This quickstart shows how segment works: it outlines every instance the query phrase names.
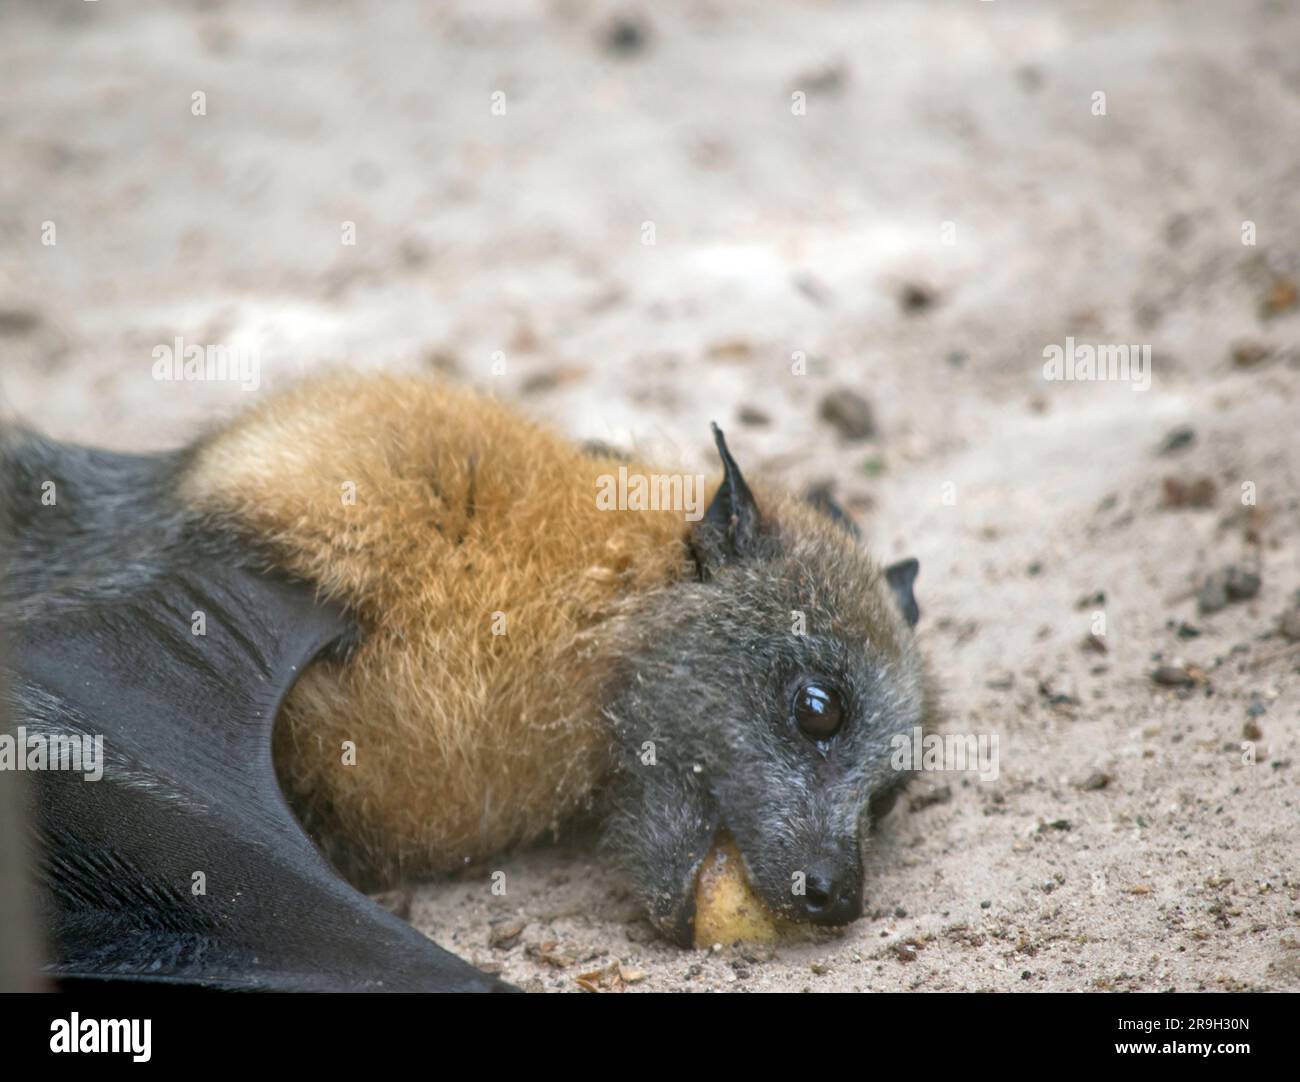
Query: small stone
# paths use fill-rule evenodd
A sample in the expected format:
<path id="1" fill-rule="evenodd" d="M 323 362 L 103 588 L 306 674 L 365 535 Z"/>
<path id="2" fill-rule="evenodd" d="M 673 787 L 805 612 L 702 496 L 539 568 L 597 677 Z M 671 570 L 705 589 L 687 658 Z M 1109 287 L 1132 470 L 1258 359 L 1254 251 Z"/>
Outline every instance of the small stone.
<path id="1" fill-rule="evenodd" d="M 1278 630 L 1280 634 L 1290 642 L 1300 642 L 1300 606 L 1283 614 L 1279 622 Z"/>
<path id="2" fill-rule="evenodd" d="M 1260 576 L 1254 572 L 1231 565 L 1207 577 L 1198 594 L 1198 607 L 1202 614 L 1210 614 L 1221 610 L 1230 602 L 1247 600 L 1256 596 L 1262 584 Z"/>
<path id="3" fill-rule="evenodd" d="M 542 962 L 555 968 L 560 969 L 574 965 L 577 959 L 573 952 L 560 946 L 559 942 L 552 940 L 529 947 L 528 952 Z"/>
<path id="4" fill-rule="evenodd" d="M 571 365 L 561 365 L 552 369 L 538 372 L 524 379 L 520 386 L 521 392 L 525 394 L 536 394 L 548 392 L 581 379 L 588 371 L 583 367 Z"/>
<path id="5" fill-rule="evenodd" d="M 820 411 L 821 418 L 831 424 L 841 436 L 853 442 L 872 438 L 877 434 L 873 409 L 868 401 L 858 393 L 844 388 L 827 394 L 821 402 Z"/>
<path id="6" fill-rule="evenodd" d="M 1202 615 L 1210 615 L 1220 611 L 1228 605 L 1228 598 L 1225 585 L 1221 577 L 1216 575 L 1208 578 L 1202 586 L 1197 596 L 1198 610 Z"/>
<path id="7" fill-rule="evenodd" d="M 18 308 L 0 309 L 0 335 L 9 336 L 22 336 L 27 335 L 36 330 L 42 324 L 42 317 L 38 311 Z"/>
<path id="8" fill-rule="evenodd" d="M 951 786 L 945 784 L 926 791 L 920 791 L 911 796 L 909 803 L 910 811 L 917 812 L 936 805 L 949 803 L 952 798 L 952 791 Z"/>
<path id="9" fill-rule="evenodd" d="M 1272 347 L 1257 340 L 1243 340 L 1233 344 L 1231 348 L 1231 354 L 1234 365 L 1239 368 L 1248 368 L 1256 366 L 1271 356 L 1273 352 Z"/>
<path id="10" fill-rule="evenodd" d="M 1195 442 L 1196 436 L 1195 429 L 1190 426 L 1179 426 L 1167 433 L 1158 450 L 1160 455 L 1168 455 L 1191 445 Z"/>
<path id="11" fill-rule="evenodd" d="M 1154 682 L 1162 686 L 1171 687 L 1191 687 L 1194 683 L 1193 676 L 1182 667 L 1165 665 L 1157 668 L 1151 675 Z"/>
<path id="12" fill-rule="evenodd" d="M 1247 600 L 1256 596 L 1261 588 L 1261 579 L 1258 574 L 1232 566 L 1226 569 L 1224 583 L 1228 598 L 1232 601 L 1240 601 Z"/>
<path id="13" fill-rule="evenodd" d="M 490 923 L 488 940 L 491 947 L 498 950 L 507 951 L 516 946 L 528 923 L 525 919 L 517 917 L 508 917 Z"/>
<path id="14" fill-rule="evenodd" d="M 714 341 L 707 347 L 707 356 L 712 360 L 730 363 L 740 363 L 748 360 L 754 356 L 754 346 L 748 339 L 741 337 L 730 337 Z"/>
<path id="15" fill-rule="evenodd" d="M 649 27 L 643 20 L 634 16 L 620 15 L 611 20 L 604 29 L 602 37 L 604 48 L 611 54 L 626 57 L 637 55 L 645 49 L 649 40 Z"/>
<path id="16" fill-rule="evenodd" d="M 1041 697 L 1051 706 L 1079 706 L 1079 699 L 1076 695 L 1056 690 L 1048 680 L 1039 681 L 1038 690 Z"/>
<path id="17" fill-rule="evenodd" d="M 1300 290 L 1294 280 L 1286 277 L 1276 277 L 1272 283 L 1261 305 L 1260 314 L 1262 318 L 1269 319 L 1295 309 L 1300 303 Z"/>
<path id="18" fill-rule="evenodd" d="M 1089 633 L 1082 641 L 1081 645 L 1084 650 L 1104 655 L 1108 652 L 1108 648 L 1104 638 L 1096 633 Z"/>
<path id="19" fill-rule="evenodd" d="M 899 295 L 899 304 L 905 312 L 914 314 L 926 311 L 934 306 L 939 301 L 939 294 L 937 290 L 927 284 L 916 282 L 904 284 Z"/>
<path id="20" fill-rule="evenodd" d="M 1100 771 L 1094 771 L 1085 780 L 1081 785 L 1080 788 L 1086 791 L 1096 791 L 1104 789 L 1110 784 L 1112 777 L 1107 773 Z"/>
<path id="21" fill-rule="evenodd" d="M 1202 509 L 1212 507 L 1217 493 L 1217 486 L 1212 478 L 1205 476 L 1189 479 L 1167 476 L 1162 481 L 1163 495 L 1162 506 L 1167 509 L 1195 508 Z"/>
<path id="22" fill-rule="evenodd" d="M 793 80 L 792 88 L 810 92 L 828 94 L 835 94 L 842 90 L 848 79 L 848 71 L 843 62 L 827 63 L 821 67 L 802 72 Z"/>

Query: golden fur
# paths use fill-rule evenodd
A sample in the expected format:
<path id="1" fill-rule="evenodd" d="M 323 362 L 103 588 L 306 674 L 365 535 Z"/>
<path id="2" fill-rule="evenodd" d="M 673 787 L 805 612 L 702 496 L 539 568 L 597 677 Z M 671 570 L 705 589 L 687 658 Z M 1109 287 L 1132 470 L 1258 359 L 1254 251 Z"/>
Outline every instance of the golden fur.
<path id="1" fill-rule="evenodd" d="M 276 762 L 292 799 L 311 828 L 355 875 L 372 881 L 445 871 L 538 836 L 583 804 L 604 770 L 607 743 L 598 711 L 607 653 L 601 646 L 633 599 L 667 585 L 690 569 L 683 512 L 607 511 L 596 508 L 596 477 L 617 471 L 619 460 L 594 457 L 482 394 L 419 377 L 337 375 L 311 381 L 261 403 L 201 443 L 182 489 L 189 505 L 272 543 L 279 563 L 347 606 L 364 630 L 360 646 L 347 662 L 320 662 L 303 676 L 287 701 L 276 735 Z M 355 765 L 344 764 L 346 741 L 355 742 Z"/>

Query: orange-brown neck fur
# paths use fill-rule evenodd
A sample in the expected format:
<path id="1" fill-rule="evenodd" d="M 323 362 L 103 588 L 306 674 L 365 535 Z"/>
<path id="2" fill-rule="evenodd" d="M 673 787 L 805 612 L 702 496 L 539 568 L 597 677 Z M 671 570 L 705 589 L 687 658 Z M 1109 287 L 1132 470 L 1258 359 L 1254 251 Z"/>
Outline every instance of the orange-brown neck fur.
<path id="1" fill-rule="evenodd" d="M 683 512 L 598 510 L 595 480 L 623 463 L 593 456 L 483 395 L 419 377 L 339 375 L 310 382 L 262 403 L 201 443 L 182 492 L 188 504 L 270 544 L 284 567 L 352 610 L 364 635 L 347 662 L 318 662 L 295 686 L 276 731 L 276 757 L 283 781 L 311 829 L 359 876 L 374 881 L 445 871 L 537 837 L 584 804 L 605 769 L 608 740 L 598 711 L 610 640 L 621 620 L 633 618 L 637 598 L 667 586 L 690 569 Z"/>

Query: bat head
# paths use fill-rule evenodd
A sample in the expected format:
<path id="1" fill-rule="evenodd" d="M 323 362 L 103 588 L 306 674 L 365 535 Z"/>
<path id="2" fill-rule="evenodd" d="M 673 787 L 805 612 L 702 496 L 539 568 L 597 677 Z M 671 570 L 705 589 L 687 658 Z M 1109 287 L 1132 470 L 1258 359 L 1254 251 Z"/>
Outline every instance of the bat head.
<path id="1" fill-rule="evenodd" d="M 725 475 L 707 511 L 687 539 L 699 574 L 654 596 L 635 621 L 621 667 L 619 689 L 606 711 L 615 735 L 616 774 L 610 785 L 605 841 L 622 861 L 653 922 L 667 937 L 688 946 L 693 938 L 696 877 L 720 829 L 736 840 L 750 888 L 774 914 L 794 921 L 834 925 L 855 920 L 862 910 L 866 834 L 908 776 L 891 764 L 893 738 L 925 724 L 932 699 L 912 629 L 919 614 L 911 588 L 919 566 L 912 559 L 884 570 L 860 548 L 850 530 L 800 500 L 764 497 L 762 511 L 714 426 Z"/>

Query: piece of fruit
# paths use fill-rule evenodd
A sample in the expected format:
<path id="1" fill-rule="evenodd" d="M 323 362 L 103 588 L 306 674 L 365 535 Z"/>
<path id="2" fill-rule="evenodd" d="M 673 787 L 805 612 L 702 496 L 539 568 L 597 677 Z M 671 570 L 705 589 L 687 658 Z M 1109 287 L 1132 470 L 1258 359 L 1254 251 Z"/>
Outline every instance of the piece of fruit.
<path id="1" fill-rule="evenodd" d="M 716 943 L 728 946 L 742 940 L 754 943 L 772 943 L 783 937 L 793 926 L 790 922 L 772 913 L 753 892 L 746 878 L 742 859 L 734 840 L 725 832 L 720 832 L 702 866 L 697 880 L 694 943 L 697 948 L 707 948 Z"/>

